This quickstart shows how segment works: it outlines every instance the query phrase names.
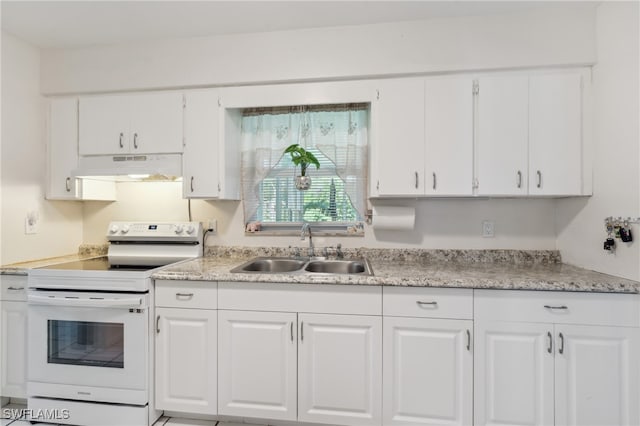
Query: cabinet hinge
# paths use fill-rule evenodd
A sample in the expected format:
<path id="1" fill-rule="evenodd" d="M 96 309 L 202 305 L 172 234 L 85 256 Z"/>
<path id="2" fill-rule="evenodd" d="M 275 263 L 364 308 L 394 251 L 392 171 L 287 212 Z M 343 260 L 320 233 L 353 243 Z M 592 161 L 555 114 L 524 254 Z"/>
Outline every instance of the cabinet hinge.
<path id="1" fill-rule="evenodd" d="M 222 106 L 222 102 L 219 96 L 218 99 L 218 106 L 220 107 Z"/>
<path id="2" fill-rule="evenodd" d="M 473 83 L 472 91 L 473 95 L 478 95 L 479 93 L 479 82 L 476 80 L 474 80 Z"/>
<path id="3" fill-rule="evenodd" d="M 186 108 L 186 96 L 184 95 L 182 96 L 183 104 L 183 109 Z"/>

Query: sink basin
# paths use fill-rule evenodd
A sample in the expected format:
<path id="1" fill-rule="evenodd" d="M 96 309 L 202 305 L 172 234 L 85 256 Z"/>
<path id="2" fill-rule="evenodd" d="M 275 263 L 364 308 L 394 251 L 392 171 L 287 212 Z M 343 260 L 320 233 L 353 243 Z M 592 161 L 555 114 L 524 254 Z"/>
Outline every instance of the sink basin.
<path id="1" fill-rule="evenodd" d="M 371 275 L 371 268 L 366 260 L 324 260 L 318 261 L 314 260 L 307 263 L 305 269 L 307 272 L 318 273 L 341 274 L 354 274 Z"/>
<path id="2" fill-rule="evenodd" d="M 231 270 L 232 273 L 252 273 L 307 274 L 323 273 L 324 274 L 346 274 L 373 275 L 369 262 L 365 259 L 349 260 L 331 260 L 312 258 L 311 260 L 307 258 L 265 257 L 259 257 L 250 260 L 239 266 Z"/>
<path id="3" fill-rule="evenodd" d="M 231 270 L 232 273 L 244 272 L 245 273 L 286 273 L 296 271 L 302 269 L 307 262 L 305 259 L 282 258 L 266 257 L 264 258 L 255 258 Z"/>

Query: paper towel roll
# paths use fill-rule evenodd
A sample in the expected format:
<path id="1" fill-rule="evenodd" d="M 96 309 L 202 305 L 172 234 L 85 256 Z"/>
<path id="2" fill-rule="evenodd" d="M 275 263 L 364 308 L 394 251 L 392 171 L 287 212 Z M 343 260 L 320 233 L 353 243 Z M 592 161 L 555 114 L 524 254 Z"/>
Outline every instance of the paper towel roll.
<path id="1" fill-rule="evenodd" d="M 382 206 L 373 207 L 373 221 L 372 225 L 374 230 L 395 230 L 402 231 L 413 230 L 415 225 L 415 207 Z"/>

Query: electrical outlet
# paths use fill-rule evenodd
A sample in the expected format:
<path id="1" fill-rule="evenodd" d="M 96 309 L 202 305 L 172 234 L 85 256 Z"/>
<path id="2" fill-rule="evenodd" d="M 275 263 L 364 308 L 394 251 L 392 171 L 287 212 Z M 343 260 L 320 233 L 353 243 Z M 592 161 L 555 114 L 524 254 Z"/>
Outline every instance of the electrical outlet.
<path id="1" fill-rule="evenodd" d="M 217 219 L 210 219 L 208 222 L 208 227 L 206 228 L 212 230 L 209 232 L 213 233 L 216 233 L 217 231 Z"/>
<path id="2" fill-rule="evenodd" d="M 38 232 L 39 224 L 39 215 L 37 211 L 29 211 L 25 219 L 25 234 L 35 234 Z"/>
<path id="3" fill-rule="evenodd" d="M 490 238 L 494 237 L 495 225 L 494 221 L 483 221 L 482 224 L 482 236 L 486 238 Z"/>

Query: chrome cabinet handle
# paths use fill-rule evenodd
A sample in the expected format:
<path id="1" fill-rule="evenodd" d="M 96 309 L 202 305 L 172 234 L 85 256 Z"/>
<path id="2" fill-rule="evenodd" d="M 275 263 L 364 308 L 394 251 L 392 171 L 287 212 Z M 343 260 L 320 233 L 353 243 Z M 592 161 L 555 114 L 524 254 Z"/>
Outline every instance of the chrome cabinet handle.
<path id="1" fill-rule="evenodd" d="M 419 175 L 417 171 L 415 173 L 415 188 L 417 189 L 419 185 Z"/>
<path id="2" fill-rule="evenodd" d="M 134 140 L 133 138 L 134 149 L 138 149 L 137 139 L 138 135 L 137 133 L 134 133 Z"/>
<path id="3" fill-rule="evenodd" d="M 522 173 L 519 169 L 517 172 L 517 188 L 521 188 L 522 186 Z"/>
<path id="4" fill-rule="evenodd" d="M 568 308 L 568 307 L 564 305 L 558 306 L 544 305 L 544 308 L 554 310 L 567 310 Z"/>
<path id="5" fill-rule="evenodd" d="M 123 142 L 124 133 L 123 135 L 122 131 L 119 135 L 119 147 L 122 148 L 124 147 Z"/>
<path id="6" fill-rule="evenodd" d="M 184 297 L 187 298 L 191 298 L 195 295 L 192 293 L 176 293 L 176 298 Z"/>
<path id="7" fill-rule="evenodd" d="M 12 286 L 8 287 L 8 290 L 13 291 L 20 291 L 24 290 L 24 287 L 15 287 Z"/>
<path id="8" fill-rule="evenodd" d="M 379 191 L 379 187 L 380 187 L 379 183 L 379 179 L 377 182 L 376 189 L 377 190 Z"/>
<path id="9" fill-rule="evenodd" d="M 303 341 L 304 339 L 303 326 L 304 324 L 301 320 L 300 335 L 300 340 Z"/>
<path id="10" fill-rule="evenodd" d="M 158 315 L 156 319 L 156 333 L 159 334 L 160 332 L 159 323 L 160 319 L 160 315 Z"/>
<path id="11" fill-rule="evenodd" d="M 470 351 L 471 343 L 471 335 L 470 330 L 467 329 L 466 331 L 467 337 L 467 343 L 466 348 L 469 352 Z"/>
<path id="12" fill-rule="evenodd" d="M 190 181 L 190 189 L 192 193 L 194 190 L 194 178 L 195 177 L 191 176 Z"/>
<path id="13" fill-rule="evenodd" d="M 437 180 L 436 173 L 434 172 L 432 173 L 433 179 L 433 190 L 436 190 L 437 184 Z"/>
<path id="14" fill-rule="evenodd" d="M 293 342 L 294 341 L 293 326 L 294 325 L 292 321 L 290 324 L 290 328 L 291 342 Z"/>
<path id="15" fill-rule="evenodd" d="M 541 188 L 542 180 L 542 175 L 540 170 L 539 169 L 536 173 L 537 177 L 537 188 Z"/>
<path id="16" fill-rule="evenodd" d="M 433 307 L 437 306 L 437 301 L 424 302 L 422 301 L 416 301 L 416 303 L 420 306 L 426 305 L 435 306 Z"/>
<path id="17" fill-rule="evenodd" d="M 560 342 L 560 346 L 558 351 L 560 355 L 564 353 L 564 337 L 561 331 L 559 334 Z"/>
<path id="18" fill-rule="evenodd" d="M 70 192 L 71 190 L 71 178 L 69 177 L 67 177 L 65 181 L 65 187 L 67 192 Z"/>
<path id="19" fill-rule="evenodd" d="M 552 353 L 552 345 L 553 340 L 551 332 L 548 332 L 547 334 L 548 340 L 549 338 L 548 345 L 548 350 L 547 348 L 548 353 Z"/>

